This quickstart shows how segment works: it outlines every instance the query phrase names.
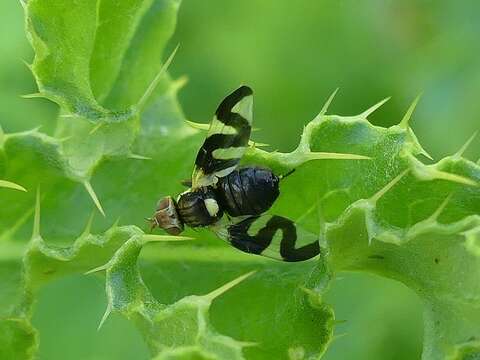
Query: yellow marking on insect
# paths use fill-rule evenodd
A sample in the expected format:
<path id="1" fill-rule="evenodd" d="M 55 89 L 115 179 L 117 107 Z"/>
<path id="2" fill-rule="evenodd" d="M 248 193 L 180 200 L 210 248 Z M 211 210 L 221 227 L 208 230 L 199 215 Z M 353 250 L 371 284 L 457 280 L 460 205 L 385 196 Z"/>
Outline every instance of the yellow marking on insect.
<path id="1" fill-rule="evenodd" d="M 234 169 L 235 171 L 236 165 L 230 167 L 216 172 L 212 174 L 206 175 L 204 173 L 200 168 L 192 177 L 192 188 L 195 189 L 206 186 L 218 183 L 218 178 L 224 177 L 231 173 Z"/>
<path id="2" fill-rule="evenodd" d="M 215 117 L 214 118 L 208 128 L 208 137 L 209 137 L 216 134 L 231 135 L 237 135 L 238 131 L 233 127 L 228 125 L 226 125 L 220 121 Z"/>
<path id="3" fill-rule="evenodd" d="M 210 128 L 210 123 L 199 123 L 188 120 L 183 120 L 190 126 L 193 128 L 204 131 L 208 131 Z M 222 130 L 221 134 L 236 134 L 238 133 L 236 129 L 230 126 L 222 124 L 224 126 L 224 130 Z M 260 131 L 260 129 L 258 128 L 252 128 L 251 131 L 254 132 Z M 214 120 L 220 123 L 222 123 L 215 118 L 214 116 Z"/>
<path id="4" fill-rule="evenodd" d="M 252 123 L 253 113 L 253 95 L 248 95 L 240 100 L 239 102 L 235 104 L 231 111 L 240 115 L 245 119 L 247 120 L 250 125 Z"/>
<path id="5" fill-rule="evenodd" d="M 204 200 L 205 206 L 210 216 L 214 217 L 218 214 L 219 210 L 219 207 L 217 201 L 214 199 L 208 198 Z"/>
<path id="6" fill-rule="evenodd" d="M 204 170 L 199 169 L 193 173 L 192 178 L 192 189 L 200 188 L 200 187 L 209 185 L 215 182 L 214 179 L 216 178 L 212 175 L 206 177 L 203 171 Z"/>
<path id="7" fill-rule="evenodd" d="M 242 157 L 246 149 L 245 147 L 231 147 L 229 148 L 219 148 L 215 149 L 212 153 L 212 156 L 216 159 L 221 160 L 238 159 Z"/>

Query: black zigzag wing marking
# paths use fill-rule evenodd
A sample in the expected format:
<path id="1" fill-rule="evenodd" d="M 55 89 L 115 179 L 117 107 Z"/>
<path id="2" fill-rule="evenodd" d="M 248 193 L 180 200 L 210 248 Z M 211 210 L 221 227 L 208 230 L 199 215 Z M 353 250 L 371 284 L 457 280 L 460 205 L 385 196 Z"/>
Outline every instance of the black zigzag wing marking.
<path id="1" fill-rule="evenodd" d="M 192 177 L 193 188 L 209 185 L 215 182 L 215 177 L 222 177 L 227 175 L 235 169 L 244 153 L 250 137 L 252 120 L 253 90 L 246 86 L 242 86 L 226 97 L 219 106 L 211 123 L 206 139 L 198 153 L 195 162 L 195 168 Z"/>
<path id="2" fill-rule="evenodd" d="M 255 254 L 261 255 L 288 262 L 295 262 L 307 260 L 316 256 L 320 253 L 320 248 L 318 238 L 298 248 L 296 248 L 298 238 L 296 225 L 289 219 L 279 216 L 272 216 L 258 231 L 255 235 L 250 235 L 252 226 L 264 216 L 256 217 L 250 217 L 238 223 L 228 226 L 228 239 L 232 246 L 245 252 Z M 281 231 L 281 237 L 276 236 L 277 231 Z"/>

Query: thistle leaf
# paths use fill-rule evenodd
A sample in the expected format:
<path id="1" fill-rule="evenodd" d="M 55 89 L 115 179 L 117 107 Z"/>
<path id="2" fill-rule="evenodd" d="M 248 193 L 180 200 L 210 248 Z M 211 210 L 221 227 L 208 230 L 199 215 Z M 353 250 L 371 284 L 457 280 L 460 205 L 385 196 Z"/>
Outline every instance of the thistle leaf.
<path id="1" fill-rule="evenodd" d="M 206 231 L 187 232 L 184 239 L 144 233 L 145 217 L 150 216 L 159 197 L 183 192 L 180 180 L 190 176 L 194 157 L 204 137 L 197 124 L 187 124 L 176 97 L 183 80 L 173 81 L 162 70 L 165 46 L 175 27 L 178 0 L 124 1 L 31 0 L 23 3 L 28 35 L 36 55 L 31 68 L 41 95 L 57 103 L 61 109 L 54 137 L 37 128 L 26 132 L 1 134 L 0 151 L 1 178 L 23 186 L 40 192 L 1 191 L 0 219 L 0 274 L 4 291 L 0 292 L 0 358 L 31 359 L 38 356 L 38 333 L 31 323 L 35 301 L 46 285 L 73 274 L 91 273 L 87 279 L 105 275 L 105 283 L 107 307 L 103 317 L 98 318 L 99 327 L 108 325 L 112 314 L 121 314 L 135 326 L 154 359 L 209 359 L 320 358 L 336 338 L 334 310 L 323 299 L 333 281 L 341 271 L 369 272 L 404 283 L 421 297 L 425 306 L 424 360 L 473 358 L 479 354 L 480 322 L 480 166 L 462 157 L 464 149 L 433 164 L 424 164 L 418 156 L 427 154 L 408 125 L 414 104 L 399 125 L 384 129 L 368 123 L 367 117 L 387 100 L 381 102 L 357 116 L 326 115 L 334 93 L 315 119 L 306 125 L 297 148 L 292 153 L 268 152 L 253 146 L 248 149 L 242 163 L 269 167 L 280 175 L 297 170 L 281 182 L 281 195 L 271 212 L 294 219 L 302 227 L 318 235 L 322 250 L 320 258 L 297 264 L 278 263 L 238 252 Z M 94 211 L 104 213 L 106 217 L 91 217 Z M 240 276 L 257 271 L 247 279 Z"/>

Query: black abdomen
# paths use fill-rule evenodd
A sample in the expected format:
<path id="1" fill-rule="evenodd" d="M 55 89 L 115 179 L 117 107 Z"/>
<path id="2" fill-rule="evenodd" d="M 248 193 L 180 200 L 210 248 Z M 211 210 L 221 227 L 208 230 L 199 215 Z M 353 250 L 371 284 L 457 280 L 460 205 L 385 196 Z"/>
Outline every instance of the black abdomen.
<path id="1" fill-rule="evenodd" d="M 258 215 L 268 210 L 277 198 L 279 194 L 279 178 L 269 170 L 255 167 L 246 167 L 234 171 L 227 176 L 219 179 L 216 190 L 218 200 L 222 207 L 230 216 L 253 215 Z"/>

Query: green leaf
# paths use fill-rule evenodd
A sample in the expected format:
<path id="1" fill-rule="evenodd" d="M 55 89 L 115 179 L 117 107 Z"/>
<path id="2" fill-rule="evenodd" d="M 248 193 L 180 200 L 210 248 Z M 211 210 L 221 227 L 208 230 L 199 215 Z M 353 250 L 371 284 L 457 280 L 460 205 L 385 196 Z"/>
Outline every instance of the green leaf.
<path id="1" fill-rule="evenodd" d="M 136 323 L 147 341 L 152 353 L 161 356 L 173 356 L 171 349 L 176 349 L 174 353 L 193 352 L 217 359 L 243 359 L 242 349 L 252 347 L 252 356 L 257 357 L 263 354 L 270 356 L 282 356 L 285 350 L 289 352 L 298 352 L 312 356 L 324 350 L 330 340 L 334 317 L 331 309 L 323 304 L 318 293 L 298 287 L 304 277 L 298 270 L 294 275 L 286 275 L 281 289 L 275 288 L 268 292 L 262 291 L 266 284 L 273 282 L 272 274 L 264 273 L 257 274 L 244 295 L 238 293 L 237 298 L 244 299 L 256 293 L 262 294 L 255 297 L 255 306 L 251 312 L 240 313 L 226 310 L 221 315 L 230 319 L 228 326 L 235 324 L 236 332 L 240 331 L 241 336 L 254 337 L 259 343 L 241 341 L 219 334 L 210 323 L 209 311 L 213 301 L 220 296 L 250 276 L 252 272 L 245 274 L 204 295 L 189 295 L 167 306 L 157 301 L 143 282 L 137 264 L 137 259 L 143 246 L 149 238 L 144 236 L 137 236 L 127 241 L 107 264 L 92 271 L 107 270 L 106 289 L 109 302 L 101 326 L 112 311 L 120 312 Z M 241 310 L 247 306 L 234 298 L 236 309 Z M 238 323 L 239 314 L 243 317 L 246 324 L 243 326 Z M 283 309 L 280 313 L 271 313 L 272 305 L 276 310 Z M 292 343 L 291 330 L 295 330 L 296 338 Z M 267 332 L 273 325 L 276 330 L 272 335 Z M 255 321 L 249 327 L 247 318 Z M 203 265 L 197 264 L 197 268 L 201 269 Z M 183 252 L 176 248 L 175 252 Z M 273 300 L 277 295 L 279 300 Z M 229 264 L 216 264 L 224 266 Z"/>
<path id="2" fill-rule="evenodd" d="M 103 57 L 94 50 L 90 60 L 86 60 L 81 46 L 75 48 L 75 57 L 67 51 L 78 41 L 76 32 L 58 32 L 58 19 L 65 19 L 65 27 L 72 16 L 93 14 L 88 4 L 47 4 L 41 1 L 32 1 L 26 6 L 28 28 L 36 54 L 33 69 L 41 91 L 60 104 L 62 111 L 54 138 L 37 130 L 5 135 L 2 142 L 5 176 L 33 188 L 41 188 L 42 219 L 37 215 L 32 238 L 29 224 L 35 201 L 32 194 L 23 198 L 13 195 L 8 198 L 16 207 L 0 210 L 2 227 L 9 230 L 2 234 L 2 245 L 6 247 L 13 243 L 23 243 L 30 238 L 24 259 L 24 278 L 12 284 L 19 295 L 6 301 L 16 304 L 12 317 L 29 322 L 36 294 L 44 285 L 68 274 L 83 272 L 104 264 L 121 244 L 126 243 L 115 256 L 128 262 L 119 267 L 120 273 L 135 273 L 136 255 L 124 250 L 144 233 L 136 227 L 113 227 L 102 235 L 95 235 L 94 229 L 103 229 L 120 216 L 128 222 L 145 227 L 144 217 L 150 214 L 159 194 L 151 193 L 161 183 L 160 192 L 167 193 L 181 191 L 178 175 L 191 173 L 191 164 L 202 135 L 185 124 L 175 94 L 184 81 L 171 82 L 164 77 L 152 99 L 143 110 L 141 121 L 138 115 L 114 124 L 110 113 L 97 105 L 123 108 L 137 102 L 159 70 L 163 46 L 159 46 L 159 33 L 166 42 L 175 21 L 176 2 L 153 1 L 141 18 L 132 38 L 119 58 L 120 69 L 117 76 L 115 64 L 91 67 L 87 83 L 84 74 L 77 80 L 69 75 L 77 68 L 85 69 L 88 63 L 99 62 L 115 50 L 103 50 L 102 46 L 96 45 Z M 227 354 L 241 359 L 243 348 L 252 344 L 219 333 L 209 321 L 209 306 L 204 297 L 194 296 L 188 286 L 182 287 L 186 297 L 177 298 L 170 306 L 161 303 L 148 293 L 139 277 L 133 278 L 131 284 L 116 281 L 116 272 L 109 270 L 109 279 L 115 280 L 113 285 L 107 282 L 112 295 L 126 296 L 125 309 L 116 302 L 112 309 L 134 318 L 154 354 L 162 358 L 171 358 L 177 354 L 195 353 L 222 358 Z M 308 328 L 323 329 L 318 333 L 327 340 L 331 335 L 331 327 L 324 323 L 334 316 L 326 306 L 310 301 L 305 293 L 293 295 L 305 272 L 297 270 L 291 277 L 281 282 L 284 286 L 275 290 L 281 305 L 288 299 L 285 310 L 297 312 L 299 329 L 308 322 Z M 211 249 L 231 271 L 208 278 L 201 284 L 205 294 L 245 271 L 253 269 L 257 261 L 249 256 L 233 267 L 228 259 L 236 259 L 239 254 L 215 240 Z M 174 244 L 182 250 L 164 251 L 166 264 L 177 263 L 176 257 L 196 263 L 202 269 L 199 275 L 213 272 L 209 262 L 204 266 L 209 247 L 203 253 L 190 246 Z M 149 309 L 150 319 L 166 332 L 172 325 L 180 331 L 170 335 L 163 344 L 158 341 L 165 338 L 153 328 L 145 330 L 145 320 L 135 314 L 143 307 Z M 254 310 L 262 313 L 265 325 L 274 314 L 283 325 L 294 320 L 289 316 L 279 319 L 271 307 L 269 294 Z M 71 62 L 62 63 L 67 78 L 74 86 L 64 87 L 60 71 L 55 71 L 47 61 L 68 55 Z M 290 347 L 288 333 L 282 333 L 282 348 L 276 348 L 277 338 L 269 333 L 265 340 L 266 348 L 279 353 Z M 312 335 L 313 331 L 304 331 L 310 353 L 325 348 L 325 342 Z M 103 30 L 122 37 L 124 33 L 113 20 L 100 23 L 111 25 Z M 184 328 L 190 332 L 196 329 L 202 333 L 201 341 L 181 335 Z M 90 215 L 94 206 L 106 214 L 106 220 L 96 217 L 92 224 Z M 91 32 L 94 20 L 76 24 Z M 15 343 L 9 338 L 2 338 L 2 346 L 15 348 Z M 177 336 L 186 340 L 171 352 L 167 347 L 178 342 Z M 264 276 L 260 274 L 255 286 L 262 287 Z M 321 321 L 317 324 L 310 321 L 316 313 Z M 30 347 L 35 350 L 38 345 L 35 339 L 31 339 Z M 42 60 L 42 50 L 49 48 L 46 60 Z M 138 84 L 125 89 L 124 81 Z M 189 314 L 201 313 L 201 322 Z M 153 267 L 163 266 L 154 260 Z M 251 326 L 241 332 L 251 332 Z M 112 78 L 111 85 L 103 82 Z M 90 124 L 101 121 L 102 126 Z M 92 103 L 91 92 L 96 94 Z M 91 37 L 87 45 L 91 48 Z"/>
<path id="3" fill-rule="evenodd" d="M 2 346 L 0 349 L 0 355 L 2 359 L 25 359 L 34 357 L 36 348 L 35 345 L 37 341 L 37 333 L 28 320 L 14 318 L 10 319 L 0 319 L 0 328 L 2 336 L 0 342 Z"/>
<path id="4" fill-rule="evenodd" d="M 322 298 L 340 271 L 364 271 L 400 281 L 415 291 L 425 303 L 425 328 L 424 359 L 466 359 L 478 356 L 479 322 L 480 166 L 463 158 L 463 151 L 432 164 L 422 157 L 426 154 L 408 125 L 414 105 L 399 124 L 388 129 L 372 126 L 367 119 L 383 102 L 356 116 L 325 115 L 331 98 L 317 117 L 305 127 L 299 146 L 293 153 L 266 152 L 252 146 L 243 163 L 267 166 L 281 175 L 295 168 L 296 172 L 282 182 L 281 196 L 271 211 L 294 219 L 302 227 L 319 236 L 323 251 L 319 259 L 303 263 L 284 264 L 241 253 L 218 240 L 207 230 L 186 233 L 198 239 L 190 242 L 152 244 L 153 240 L 169 240 L 144 234 L 145 217 L 150 215 L 159 196 L 183 192 L 179 181 L 190 176 L 193 160 L 205 134 L 186 123 L 176 97 L 184 80 L 172 81 L 165 75 L 150 96 L 149 86 L 161 70 L 163 51 L 176 23 L 177 1 L 163 0 L 114 2 L 29 0 L 25 4 L 27 32 L 36 53 L 32 68 L 41 95 L 57 102 L 62 110 L 54 137 L 37 130 L 2 135 L 0 143 L 0 177 L 38 191 L 36 199 L 33 192 L 1 191 L 0 201 L 10 205 L 0 207 L 0 270 L 4 290 L 0 295 L 0 350 L 5 358 L 32 359 L 38 350 L 37 332 L 30 323 L 37 294 L 48 283 L 65 276 L 94 269 L 105 270 L 108 306 L 102 324 L 111 312 L 121 313 L 135 324 L 155 359 L 210 359 L 319 358 L 334 340 L 335 315 Z M 252 271 L 257 272 L 232 288 L 230 282 Z M 106 217 L 90 215 L 98 210 Z"/>
<path id="5" fill-rule="evenodd" d="M 33 0 L 25 3 L 26 25 L 29 38 L 35 50 L 35 58 L 31 67 L 39 88 L 39 93 L 33 95 L 51 99 L 71 115 L 85 118 L 92 122 L 108 123 L 128 121 L 138 115 L 136 104 L 159 68 L 163 46 L 172 34 L 176 21 L 176 13 L 179 5 L 178 1 L 172 0 L 129 0 L 120 4 L 116 1 L 104 1 L 100 2 L 92 0 L 77 2 L 59 0 L 46 2 L 41 0 Z M 155 48 L 149 45 L 156 42 Z"/>
<path id="6" fill-rule="evenodd" d="M 363 114 L 355 117 L 319 116 L 306 127 L 299 148 L 290 154 L 268 153 L 258 150 L 252 151 L 247 161 L 253 163 L 262 162 L 279 171 L 285 171 L 308 151 L 352 152 L 371 156 L 372 162 L 326 162 L 310 163 L 302 167 L 283 184 L 284 197 L 277 203 L 274 210 L 302 220 L 303 225 L 318 233 L 329 254 L 328 261 L 334 273 L 346 270 L 367 271 L 400 281 L 415 291 L 425 303 L 425 324 L 424 359 L 440 359 L 450 355 L 459 346 L 473 346 L 479 334 L 480 266 L 478 235 L 480 230 L 480 168 L 476 164 L 461 157 L 464 150 L 430 165 L 425 165 L 416 157 L 424 152 L 409 128 L 394 126 L 388 129 L 372 127 Z"/>

